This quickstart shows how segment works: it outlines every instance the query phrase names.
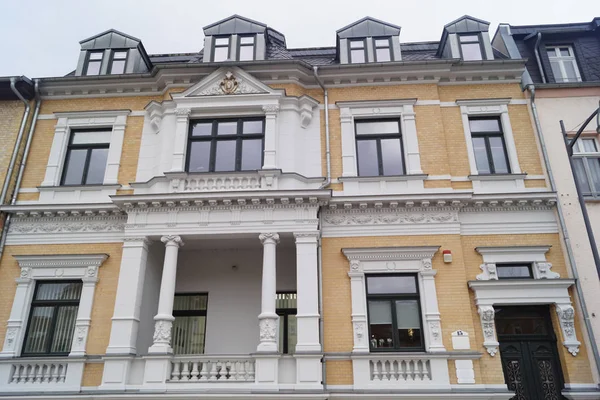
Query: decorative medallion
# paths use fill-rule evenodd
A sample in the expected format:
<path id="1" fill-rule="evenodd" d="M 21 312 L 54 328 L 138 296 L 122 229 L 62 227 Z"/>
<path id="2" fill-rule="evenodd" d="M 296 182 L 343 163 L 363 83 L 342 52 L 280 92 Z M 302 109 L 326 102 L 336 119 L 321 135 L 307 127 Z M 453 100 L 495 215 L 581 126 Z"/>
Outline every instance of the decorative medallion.
<path id="1" fill-rule="evenodd" d="M 223 93 L 226 94 L 235 94 L 238 89 L 238 82 L 236 78 L 231 72 L 226 72 L 225 76 L 221 82 L 220 83 L 220 87 Z"/>

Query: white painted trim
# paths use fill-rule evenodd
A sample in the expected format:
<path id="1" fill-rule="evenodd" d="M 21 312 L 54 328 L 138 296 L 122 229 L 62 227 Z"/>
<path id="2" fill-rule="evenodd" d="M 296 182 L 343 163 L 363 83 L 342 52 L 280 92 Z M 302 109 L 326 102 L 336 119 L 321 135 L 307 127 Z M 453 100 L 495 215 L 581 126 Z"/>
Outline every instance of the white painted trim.
<path id="1" fill-rule="evenodd" d="M 19 193 L 37 193 L 40 191 L 36 188 L 21 188 L 20 190 L 19 188 Z"/>

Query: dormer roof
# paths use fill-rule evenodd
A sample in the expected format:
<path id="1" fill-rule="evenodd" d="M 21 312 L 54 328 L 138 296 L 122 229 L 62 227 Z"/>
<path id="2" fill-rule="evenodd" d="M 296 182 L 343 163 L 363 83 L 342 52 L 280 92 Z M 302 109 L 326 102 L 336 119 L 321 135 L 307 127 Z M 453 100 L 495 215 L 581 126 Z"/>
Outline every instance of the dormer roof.
<path id="1" fill-rule="evenodd" d="M 396 36 L 400 34 L 401 27 L 367 16 L 336 31 L 338 38 L 370 37 L 379 36 Z"/>
<path id="2" fill-rule="evenodd" d="M 134 48 L 141 45 L 141 40 L 114 29 L 110 29 L 81 41 L 80 42 L 82 50 L 103 49 L 118 48 Z"/>
<path id="3" fill-rule="evenodd" d="M 205 36 L 220 35 L 241 34 L 264 33 L 268 26 L 265 24 L 236 14 L 206 26 L 203 28 Z"/>
<path id="4" fill-rule="evenodd" d="M 437 55 L 441 56 L 447 41 L 449 34 L 472 33 L 483 32 L 488 32 L 490 23 L 487 21 L 476 18 L 469 15 L 463 15 L 463 16 L 445 25 L 443 29 L 442 36 L 439 43 Z"/>

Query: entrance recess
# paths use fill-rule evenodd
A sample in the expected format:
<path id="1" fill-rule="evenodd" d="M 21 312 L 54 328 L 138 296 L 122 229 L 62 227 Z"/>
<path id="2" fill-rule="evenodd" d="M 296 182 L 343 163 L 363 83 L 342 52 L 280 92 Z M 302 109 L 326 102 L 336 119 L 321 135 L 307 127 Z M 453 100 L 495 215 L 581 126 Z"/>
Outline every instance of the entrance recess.
<path id="1" fill-rule="evenodd" d="M 564 386 L 560 362 L 558 357 L 556 339 L 550 317 L 549 306 L 495 306 L 496 312 L 496 325 L 503 370 L 508 389 L 515 392 L 514 400 L 563 400 L 561 393 Z"/>

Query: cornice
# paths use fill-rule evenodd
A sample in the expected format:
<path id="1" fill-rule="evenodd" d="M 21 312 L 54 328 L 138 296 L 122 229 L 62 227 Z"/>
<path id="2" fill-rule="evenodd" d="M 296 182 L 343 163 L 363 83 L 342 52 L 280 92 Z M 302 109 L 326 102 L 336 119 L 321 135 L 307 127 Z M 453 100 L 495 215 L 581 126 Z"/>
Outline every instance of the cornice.
<path id="1" fill-rule="evenodd" d="M 567 289 L 575 283 L 575 279 L 509 279 L 507 280 L 476 280 L 468 281 L 468 286 L 474 290 L 481 291 L 504 289 L 509 290 L 523 290 L 540 288 L 542 287 L 550 289 L 554 288 L 557 289 Z"/>
<path id="2" fill-rule="evenodd" d="M 348 260 L 368 261 L 375 260 L 415 260 L 430 259 L 439 250 L 440 246 L 412 246 L 410 247 L 381 247 L 359 248 L 343 248 L 342 253 L 346 256 Z"/>
<path id="3" fill-rule="evenodd" d="M 482 255 L 495 254 L 511 254 L 515 253 L 524 254 L 544 254 L 548 252 L 552 246 L 550 245 L 542 245 L 538 246 L 522 246 L 500 247 L 494 246 L 476 247 L 475 249 L 478 253 Z"/>
<path id="4" fill-rule="evenodd" d="M 108 254 L 87 254 L 83 255 L 16 255 L 14 256 L 18 263 L 20 268 L 35 268 L 44 267 L 57 268 L 80 267 L 98 267 L 108 258 Z"/>

